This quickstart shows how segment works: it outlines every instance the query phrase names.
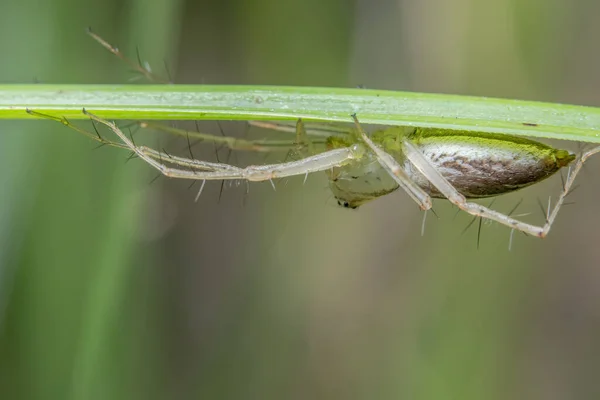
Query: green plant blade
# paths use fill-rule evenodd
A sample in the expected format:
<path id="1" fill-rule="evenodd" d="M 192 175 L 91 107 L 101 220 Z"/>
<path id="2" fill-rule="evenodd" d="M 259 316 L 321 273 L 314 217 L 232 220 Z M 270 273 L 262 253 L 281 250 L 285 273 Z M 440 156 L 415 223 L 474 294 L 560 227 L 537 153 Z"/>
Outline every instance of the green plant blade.
<path id="1" fill-rule="evenodd" d="M 536 102 L 463 96 L 374 90 L 334 88 L 204 85 L 1 85 L 0 90 L 0 118 L 30 118 L 25 111 L 29 109 L 55 116 L 71 118 L 86 118 L 81 112 L 82 107 L 100 116 L 112 119 L 148 119 L 181 120 L 185 119 L 280 120 L 302 118 L 311 120 L 351 122 L 350 114 L 357 113 L 362 123 L 369 124 L 402 125 L 468 130 L 600 143 L 600 108 Z"/>

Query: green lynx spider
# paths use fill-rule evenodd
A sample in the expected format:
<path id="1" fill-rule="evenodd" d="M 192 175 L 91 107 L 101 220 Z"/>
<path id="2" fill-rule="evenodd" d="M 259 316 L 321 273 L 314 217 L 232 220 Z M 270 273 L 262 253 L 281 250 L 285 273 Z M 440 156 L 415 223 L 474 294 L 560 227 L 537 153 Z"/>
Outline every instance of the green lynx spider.
<path id="1" fill-rule="evenodd" d="M 217 163 L 170 155 L 144 146 L 137 146 L 116 124 L 83 110 L 91 119 L 106 126 L 119 137 L 122 143 L 109 143 L 129 150 L 167 177 L 197 180 L 204 183 L 208 180 L 244 180 L 250 182 L 266 181 L 293 176 L 305 176 L 314 172 L 324 171 L 328 173 L 331 188 L 339 203 L 352 208 L 402 187 L 423 211 L 432 208 L 432 197 L 445 198 L 462 210 L 474 216 L 494 221 L 533 236 L 546 237 L 577 176 L 587 159 L 600 151 L 600 146 L 587 151 L 578 157 L 565 150 L 559 150 L 532 140 L 507 135 L 441 130 L 429 128 L 415 128 L 408 134 L 400 128 L 390 128 L 367 135 L 360 124 L 356 115 L 351 115 L 356 129 L 355 137 L 331 136 L 327 139 L 328 151 L 309 155 L 312 144 L 306 134 L 303 122 L 299 120 L 296 125 L 297 143 L 302 158 L 284 163 L 250 166 L 243 168 L 223 163 Z M 467 201 L 467 199 L 496 196 L 534 184 L 552 175 L 572 162 L 561 192 L 552 211 L 548 210 L 546 222 L 542 227 L 523 222 L 479 204 Z M 256 143 L 239 140 L 245 147 Z M 480 179 L 486 176 L 496 176 L 490 180 Z M 475 171 L 476 175 L 468 174 L 466 170 Z M 64 124 L 72 126 L 67 120 L 61 120 Z M 362 183 L 353 187 L 353 181 Z M 263 122 L 255 125 L 270 125 Z"/>
<path id="2" fill-rule="evenodd" d="M 432 208 L 432 198 L 445 198 L 462 210 L 474 216 L 495 221 L 511 228 L 511 233 L 516 230 L 542 238 L 547 235 L 577 176 L 587 159 L 600 151 L 600 146 L 587 151 L 577 158 L 567 151 L 553 148 L 532 140 L 508 135 L 423 128 L 406 129 L 398 127 L 377 131 L 370 137 L 365 133 L 356 115 L 352 115 L 356 131 L 348 135 L 348 131 L 332 127 L 334 132 L 347 134 L 338 135 L 326 130 L 327 151 L 318 153 L 314 149 L 314 141 L 309 140 L 302 120 L 296 124 L 296 150 L 301 159 L 283 163 L 242 168 L 222 163 L 215 163 L 174 156 L 143 146 L 138 146 L 120 130 L 118 126 L 84 110 L 91 119 L 105 125 L 119 137 L 122 143 L 110 142 L 74 126 L 64 118 L 59 121 L 103 143 L 127 149 L 168 177 L 203 181 L 198 196 L 207 180 L 271 181 L 275 179 L 324 171 L 328 174 L 332 191 L 341 206 L 353 208 L 402 187 L 423 211 Z M 547 178 L 574 161 L 570 167 L 560 196 L 550 213 L 550 203 L 544 226 L 532 225 L 467 200 L 495 196 L 529 186 Z M 279 143 L 244 140 L 185 132 L 237 150 L 269 151 L 290 148 L 290 142 Z M 145 65 L 131 61 L 117 49 L 90 30 L 88 32 L 97 42 L 152 81 L 167 82 L 154 75 Z M 283 130 L 288 128 L 278 124 L 255 122 L 254 125 Z M 185 131 L 171 129 L 173 133 L 180 134 Z M 143 128 L 149 123 L 139 123 Z M 168 127 L 159 127 L 168 132 Z"/>

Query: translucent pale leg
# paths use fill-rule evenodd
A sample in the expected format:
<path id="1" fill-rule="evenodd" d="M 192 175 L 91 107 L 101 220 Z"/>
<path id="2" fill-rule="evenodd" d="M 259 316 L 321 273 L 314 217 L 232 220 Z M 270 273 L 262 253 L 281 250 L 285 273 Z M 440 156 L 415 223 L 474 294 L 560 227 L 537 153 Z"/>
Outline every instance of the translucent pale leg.
<path id="1" fill-rule="evenodd" d="M 105 125 L 109 128 L 122 140 L 125 145 L 139 157 L 168 177 L 201 180 L 221 180 L 238 179 L 250 181 L 263 181 L 327 170 L 334 167 L 342 166 L 352 160 L 361 158 L 366 151 L 362 145 L 354 145 L 350 147 L 337 149 L 322 153 L 296 161 L 284 163 L 256 166 L 242 168 L 220 163 L 212 163 L 172 156 L 164 157 L 160 154 L 149 154 L 150 149 L 143 147 L 138 147 L 113 123 L 102 119 L 84 110 L 85 114 L 93 120 Z M 162 160 L 190 168 L 189 170 L 180 169 L 169 167 L 160 160 Z"/>
<path id="2" fill-rule="evenodd" d="M 272 152 L 289 150 L 295 148 L 295 143 L 289 140 L 285 141 L 261 140 L 250 140 L 225 136 L 221 136 L 177 128 L 158 123 L 142 121 L 137 124 L 142 128 L 149 128 L 190 139 L 194 139 L 222 145 L 232 150 L 260 152 Z"/>
<path id="3" fill-rule="evenodd" d="M 171 164 L 184 166 L 200 170 L 213 171 L 218 169 L 235 168 L 226 164 L 215 163 L 204 161 L 188 159 L 160 152 L 145 146 L 141 146 L 137 148 L 145 154 L 150 157 L 161 161 L 166 160 Z M 45 118 L 59 122 L 68 127 L 102 144 L 124 149 L 131 150 L 126 144 L 114 142 L 105 139 L 97 134 L 92 133 L 73 124 L 67 119 L 53 116 L 37 112 L 33 110 L 27 110 L 28 113 L 42 118 Z"/>
<path id="4" fill-rule="evenodd" d="M 88 28 L 87 33 L 96 41 L 110 52 L 131 66 L 135 70 L 142 74 L 147 79 L 152 82 L 163 83 L 168 84 L 173 83 L 168 80 L 166 80 L 151 72 L 149 67 L 142 64 L 141 60 L 135 62 L 126 57 L 117 47 L 113 46 L 107 42 L 102 38 L 91 30 L 91 28 Z M 139 53 L 138 58 L 139 60 Z"/>
<path id="5" fill-rule="evenodd" d="M 525 233 L 542 238 L 547 236 L 565 199 L 572 187 L 577 175 L 588 158 L 600 151 L 600 146 L 585 152 L 582 156 L 578 158 L 575 164 L 570 171 L 559 198 L 552 211 L 547 217 L 547 222 L 542 226 L 538 226 L 525 223 L 476 203 L 468 202 L 464 196 L 457 191 L 423 155 L 414 144 L 405 139 L 403 142 L 404 151 L 406 156 L 415 167 L 451 202 L 461 209 L 472 215 L 492 220 Z"/>
<path id="6" fill-rule="evenodd" d="M 367 145 L 377 156 L 378 160 L 381 165 L 399 185 L 400 187 L 404 189 L 419 206 L 423 210 L 429 210 L 432 206 L 432 202 L 430 196 L 413 181 L 410 178 L 397 161 L 390 155 L 376 146 L 366 134 L 362 128 L 357 118 L 356 114 L 352 115 L 358 131 L 362 139 Z"/>
<path id="7" fill-rule="evenodd" d="M 322 124 L 310 122 L 306 124 L 305 131 L 311 136 L 325 138 L 335 135 L 348 135 L 350 131 L 349 127 L 345 126 Z M 266 121 L 249 121 L 248 124 L 256 127 L 290 133 L 296 133 L 296 128 L 294 122 L 282 121 L 278 122 Z"/>
<path id="8" fill-rule="evenodd" d="M 197 170 L 211 171 L 222 170 L 238 170 L 239 168 L 227 164 L 204 161 L 176 156 L 155 150 L 145 146 L 138 146 L 137 149 L 147 156 L 162 164 L 166 161 L 171 164 L 177 165 Z M 131 147 L 125 144 L 125 148 L 132 151 Z M 133 151 L 138 155 L 137 152 Z"/>
<path id="9" fill-rule="evenodd" d="M 305 125 L 302 119 L 298 119 L 296 123 L 296 131 L 295 129 L 296 137 L 295 142 L 296 146 L 296 150 L 299 156 L 304 157 L 311 156 L 316 154 L 315 147 L 312 140 L 310 138 L 307 133 Z"/>

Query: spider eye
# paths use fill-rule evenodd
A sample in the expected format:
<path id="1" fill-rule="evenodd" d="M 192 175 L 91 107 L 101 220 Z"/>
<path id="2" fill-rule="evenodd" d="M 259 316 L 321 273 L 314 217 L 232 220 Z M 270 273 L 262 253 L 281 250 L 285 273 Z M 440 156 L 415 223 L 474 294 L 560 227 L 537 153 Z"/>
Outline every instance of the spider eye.
<path id="1" fill-rule="evenodd" d="M 340 200 L 341 199 L 336 199 L 338 205 L 343 207 L 346 208 L 350 208 L 350 205 L 348 201 Z"/>
<path id="2" fill-rule="evenodd" d="M 348 201 L 342 201 L 338 200 L 338 204 L 343 207 L 346 208 L 353 208 L 355 207 L 351 207 Z"/>

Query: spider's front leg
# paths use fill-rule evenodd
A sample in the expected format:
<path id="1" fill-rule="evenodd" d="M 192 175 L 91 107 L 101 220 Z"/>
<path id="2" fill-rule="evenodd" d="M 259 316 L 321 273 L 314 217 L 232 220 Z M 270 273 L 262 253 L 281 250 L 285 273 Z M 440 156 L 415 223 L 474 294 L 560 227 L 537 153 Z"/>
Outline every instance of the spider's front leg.
<path id="1" fill-rule="evenodd" d="M 124 144 L 140 158 L 167 177 L 198 180 L 231 180 L 266 181 L 278 178 L 297 176 L 302 176 L 310 173 L 328 170 L 335 167 L 339 167 L 360 158 L 366 153 L 362 145 L 356 144 L 349 147 L 340 148 L 317 154 L 295 161 L 241 168 L 223 163 L 212 163 L 180 157 L 175 157 L 157 152 L 142 146 L 136 146 L 118 127 L 115 123 L 107 121 L 85 110 L 85 114 L 93 120 L 106 126 L 118 136 Z M 166 164 L 175 164 L 189 169 L 173 168 Z"/>

